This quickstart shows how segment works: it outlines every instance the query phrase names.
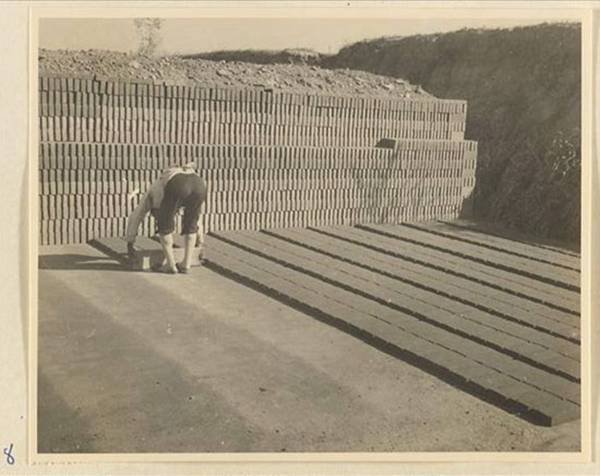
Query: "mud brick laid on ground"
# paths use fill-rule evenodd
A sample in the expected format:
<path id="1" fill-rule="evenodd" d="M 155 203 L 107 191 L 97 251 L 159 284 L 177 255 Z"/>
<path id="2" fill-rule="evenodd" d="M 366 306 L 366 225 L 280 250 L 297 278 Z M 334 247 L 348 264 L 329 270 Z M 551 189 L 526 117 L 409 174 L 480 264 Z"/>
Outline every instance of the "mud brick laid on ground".
<path id="1" fill-rule="evenodd" d="M 503 238 L 479 231 L 461 227 L 454 223 L 449 223 L 439 222 L 437 223 L 428 223 L 427 227 L 430 232 L 442 234 L 444 236 L 452 238 L 457 238 L 470 243 L 477 244 L 484 247 L 506 252 L 520 256 L 574 270 L 580 271 L 580 258 L 573 254 L 546 248 L 546 247 L 529 244 Z"/>
<path id="2" fill-rule="evenodd" d="M 135 243 L 136 250 L 133 257 L 129 257 L 127 251 L 127 242 L 122 238 L 100 238 L 89 241 L 91 245 L 135 271 L 148 271 L 157 266 L 162 264 L 164 257 L 162 247 L 158 241 L 145 237 L 138 237 Z M 174 253 L 176 261 L 181 261 L 184 255 L 183 244 L 178 240 L 174 245 Z M 202 257 L 202 247 L 195 247 L 192 256 L 192 266 L 198 266 Z"/>
<path id="3" fill-rule="evenodd" d="M 496 288 L 501 289 L 533 301 L 542 303 L 559 310 L 579 316 L 580 300 L 579 293 L 502 269 L 489 266 L 446 251 L 424 246 L 417 242 L 399 240 L 391 236 L 387 236 L 376 232 L 377 228 L 370 225 L 360 225 L 359 229 L 343 231 L 341 237 L 394 256 L 402 257 L 407 260 L 411 260 L 439 270 Z M 380 228 L 380 231 L 393 230 L 396 226 Z M 336 234 L 335 230 L 327 230 L 327 233 Z"/>
<path id="4" fill-rule="evenodd" d="M 529 259 L 499 251 L 486 249 L 474 244 L 455 240 L 436 234 L 428 232 L 426 227 L 418 224 L 400 225 L 393 228 L 380 229 L 376 225 L 372 228 L 402 240 L 416 242 L 435 249 L 442 250 L 479 262 L 544 281 L 573 290 L 579 290 L 580 284 L 580 277 L 578 271 L 558 267 L 550 264 Z"/>
<path id="5" fill-rule="evenodd" d="M 352 229 L 337 229 L 327 228 L 314 231 L 279 230 L 267 232 L 303 246 L 331 255 L 335 249 L 335 257 L 369 269 L 379 270 L 394 278 L 409 282 L 424 289 L 430 289 L 499 315 L 571 340 L 579 340 L 579 316 L 552 308 L 523 296 L 516 295 L 508 291 L 470 280 L 467 276 L 457 276 L 442 269 L 428 266 L 428 261 L 415 261 L 403 255 L 389 253 L 391 248 L 386 248 L 386 244 L 379 243 L 375 247 L 371 241 L 377 238 L 369 235 L 355 235 Z M 513 307 L 519 311 L 516 319 L 512 312 Z"/>
<path id="6" fill-rule="evenodd" d="M 502 320 L 481 310 L 438 296 L 433 292 L 427 292 L 374 272 L 344 262 L 264 234 L 248 233 L 235 233 L 235 245 L 300 270 L 306 274 L 313 275 L 385 305 L 403 310 L 416 318 L 470 337 L 473 340 L 485 342 L 488 346 L 531 364 L 576 380 L 579 379 L 579 368 L 570 364 L 573 359 L 568 356 L 578 354 L 580 349 L 577 344 Z M 551 366 L 546 362 L 536 360 L 534 356 L 545 349 L 549 349 L 546 359 L 554 358 Z"/>
<path id="7" fill-rule="evenodd" d="M 494 403 L 502 407 L 511 408 L 515 405 L 546 424 L 554 424 L 560 421 L 578 418 L 580 409 L 578 402 L 578 385 L 565 379 L 513 359 L 495 350 L 417 319 L 399 310 L 391 308 L 311 275 L 222 240 L 215 236 L 210 236 L 207 263 L 224 273 L 251 284 L 290 303 L 314 316 L 405 359 L 409 362 L 465 388 L 480 396 L 495 396 Z"/>
<path id="8" fill-rule="evenodd" d="M 340 229 L 336 235 L 328 229 L 323 231 L 315 230 L 268 230 L 268 234 L 360 267 L 377 272 L 414 286 L 414 295 L 420 294 L 420 290 L 432 292 L 436 294 L 492 313 L 502 319 L 533 328 L 547 334 L 578 342 L 580 330 L 580 318 L 571 314 L 562 312 L 519 296 L 453 275 L 449 275 L 442 270 L 431 268 L 424 264 L 414 262 L 363 246 L 359 242 L 368 245 L 373 236 L 367 235 L 359 236 L 359 241 L 349 242 L 344 238 L 351 235 L 349 230 Z M 538 341 L 543 337 L 538 334 Z"/>

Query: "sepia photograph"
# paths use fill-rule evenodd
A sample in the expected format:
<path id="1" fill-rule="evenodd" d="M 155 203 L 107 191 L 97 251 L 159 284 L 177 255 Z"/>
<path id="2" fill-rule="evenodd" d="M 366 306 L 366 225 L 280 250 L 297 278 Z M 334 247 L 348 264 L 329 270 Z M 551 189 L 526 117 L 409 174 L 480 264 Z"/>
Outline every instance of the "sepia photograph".
<path id="1" fill-rule="evenodd" d="M 141 7 L 137 16 L 41 16 L 34 21 L 34 159 L 31 167 L 37 253 L 35 340 L 35 450 L 38 455 L 171 454 L 494 453 L 580 453 L 582 449 L 583 318 L 582 313 L 582 23 L 575 14 L 563 19 L 541 9 L 527 16 L 439 15 L 341 17 L 240 15 L 232 8 L 226 17 L 149 15 Z"/>

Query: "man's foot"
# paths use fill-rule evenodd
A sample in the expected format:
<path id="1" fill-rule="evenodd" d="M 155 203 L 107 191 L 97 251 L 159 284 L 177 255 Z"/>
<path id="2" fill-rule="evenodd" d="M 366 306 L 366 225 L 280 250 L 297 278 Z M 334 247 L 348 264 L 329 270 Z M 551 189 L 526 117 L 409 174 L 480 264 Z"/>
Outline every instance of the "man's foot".
<path id="1" fill-rule="evenodd" d="M 163 265 L 157 265 L 153 267 L 152 268 L 153 271 L 168 274 L 177 274 L 179 269 L 175 268 L 171 268 L 167 265 L 165 264 Z"/>
<path id="2" fill-rule="evenodd" d="M 134 243 L 130 242 L 128 242 L 127 245 L 127 253 L 129 258 L 133 258 L 135 255 L 135 248 Z"/>
<path id="3" fill-rule="evenodd" d="M 186 274 L 188 274 L 190 268 L 184 267 L 182 263 L 176 263 L 176 267 L 179 273 Z"/>

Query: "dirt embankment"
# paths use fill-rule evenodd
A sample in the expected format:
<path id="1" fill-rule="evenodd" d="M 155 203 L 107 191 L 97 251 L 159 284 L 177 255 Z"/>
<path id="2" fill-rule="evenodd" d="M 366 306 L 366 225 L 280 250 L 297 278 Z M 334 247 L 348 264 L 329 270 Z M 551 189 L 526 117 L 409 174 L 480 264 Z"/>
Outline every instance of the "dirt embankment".
<path id="1" fill-rule="evenodd" d="M 39 66 L 41 74 L 74 75 L 82 74 L 103 76 L 118 80 L 149 80 L 171 82 L 179 84 L 197 84 L 202 86 L 271 88 L 278 91 L 302 93 L 380 97 L 413 98 L 431 99 L 432 97 L 419 86 L 410 84 L 402 78 L 392 78 L 363 71 L 356 71 L 344 68 L 336 70 L 299 64 L 255 64 L 238 61 L 217 61 L 169 56 L 153 58 L 122 53 L 93 50 L 83 51 L 39 50 Z"/>
<path id="2" fill-rule="evenodd" d="M 492 30 L 464 30 L 446 34 L 384 39 L 361 42 L 344 48 L 335 56 L 324 58 L 322 65 L 332 68 L 349 67 L 406 79 L 419 84 L 436 96 L 444 98 L 463 98 L 469 101 L 467 137 L 479 141 L 478 168 L 475 202 L 476 217 L 539 236 L 577 242 L 580 228 L 580 121 L 581 103 L 580 26 L 573 24 L 545 24 L 540 26 Z"/>

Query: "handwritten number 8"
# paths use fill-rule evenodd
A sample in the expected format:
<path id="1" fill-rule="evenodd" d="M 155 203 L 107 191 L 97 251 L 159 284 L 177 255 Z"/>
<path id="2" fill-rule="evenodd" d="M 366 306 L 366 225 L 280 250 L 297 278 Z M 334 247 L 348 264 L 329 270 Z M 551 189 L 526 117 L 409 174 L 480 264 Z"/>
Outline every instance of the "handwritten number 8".
<path id="1" fill-rule="evenodd" d="M 9 448 L 4 448 L 3 452 L 6 457 L 6 462 L 10 465 L 14 465 L 15 461 L 15 459 L 13 455 L 12 454 L 13 444 L 11 443 Z"/>

